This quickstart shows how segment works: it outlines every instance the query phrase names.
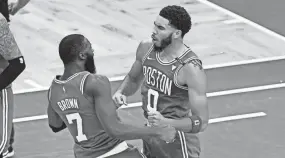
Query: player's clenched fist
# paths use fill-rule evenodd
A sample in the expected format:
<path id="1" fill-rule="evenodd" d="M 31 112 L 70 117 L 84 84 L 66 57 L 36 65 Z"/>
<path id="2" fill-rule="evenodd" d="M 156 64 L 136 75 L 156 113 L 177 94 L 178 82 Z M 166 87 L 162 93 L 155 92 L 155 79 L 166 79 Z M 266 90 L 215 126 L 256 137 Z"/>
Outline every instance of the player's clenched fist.
<path id="1" fill-rule="evenodd" d="M 164 140 L 166 143 L 171 143 L 175 141 L 176 133 L 177 132 L 175 128 L 169 125 L 164 125 L 164 127 L 161 131 L 160 135 L 160 139 Z"/>
<path id="2" fill-rule="evenodd" d="M 126 96 L 124 95 L 120 92 L 117 92 L 113 95 L 113 99 L 116 103 L 117 104 L 121 106 L 122 105 L 126 105 Z"/>
<path id="3" fill-rule="evenodd" d="M 152 110 L 147 113 L 148 115 L 148 121 L 150 125 L 155 126 L 165 125 L 169 124 L 167 122 L 167 118 L 164 117 L 164 115 L 163 117 L 161 113 L 157 111 Z"/>

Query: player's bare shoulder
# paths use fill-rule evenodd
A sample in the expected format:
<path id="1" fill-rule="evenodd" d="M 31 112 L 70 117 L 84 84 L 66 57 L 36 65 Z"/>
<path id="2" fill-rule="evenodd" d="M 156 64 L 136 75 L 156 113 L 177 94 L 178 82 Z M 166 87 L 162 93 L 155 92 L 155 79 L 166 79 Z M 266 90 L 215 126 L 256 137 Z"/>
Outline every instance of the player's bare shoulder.
<path id="1" fill-rule="evenodd" d="M 194 76 L 201 73 L 205 73 L 204 72 L 203 66 L 201 60 L 197 59 L 193 59 L 189 61 L 184 65 L 184 67 L 182 69 L 182 73 L 186 74 L 187 76 L 187 74 L 193 76 L 194 74 Z"/>
<path id="2" fill-rule="evenodd" d="M 145 55 L 146 55 L 148 51 L 152 46 L 153 44 L 151 40 L 148 39 L 146 40 L 141 41 L 137 49 L 137 51 L 136 55 L 137 59 L 138 59 L 142 60 Z"/>
<path id="3" fill-rule="evenodd" d="M 110 87 L 110 83 L 109 79 L 105 76 L 103 75 L 93 74 L 89 74 L 89 75 L 86 80 L 86 85 L 85 85 L 87 93 L 91 94 L 91 92 L 94 96 L 94 94 L 98 94 L 101 90 L 101 92 L 104 91 L 109 91 Z"/>
<path id="4" fill-rule="evenodd" d="M 196 87 L 197 85 L 202 84 L 204 88 L 206 85 L 206 74 L 203 68 L 203 66 L 201 60 L 197 59 L 193 59 L 193 60 L 188 61 L 183 67 L 179 73 L 180 79 L 181 79 L 183 84 L 187 84 L 189 88 L 193 86 Z"/>

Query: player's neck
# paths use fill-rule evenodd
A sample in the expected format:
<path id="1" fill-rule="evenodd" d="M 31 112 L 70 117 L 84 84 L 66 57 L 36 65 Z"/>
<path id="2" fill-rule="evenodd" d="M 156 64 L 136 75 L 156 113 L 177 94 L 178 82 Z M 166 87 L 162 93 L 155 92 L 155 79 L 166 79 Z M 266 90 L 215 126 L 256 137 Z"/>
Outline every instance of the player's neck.
<path id="1" fill-rule="evenodd" d="M 65 65 L 64 68 L 64 72 L 62 76 L 61 77 L 62 80 L 67 79 L 71 76 L 77 73 L 85 71 L 85 69 L 81 66 L 77 64 L 67 64 L 69 65 Z"/>
<path id="2" fill-rule="evenodd" d="M 171 60 L 176 58 L 177 57 L 181 56 L 185 51 L 185 47 L 186 47 L 183 42 L 184 41 L 176 41 L 178 42 L 173 42 L 168 46 L 164 49 L 163 50 L 161 54 L 160 55 L 161 57 Z"/>

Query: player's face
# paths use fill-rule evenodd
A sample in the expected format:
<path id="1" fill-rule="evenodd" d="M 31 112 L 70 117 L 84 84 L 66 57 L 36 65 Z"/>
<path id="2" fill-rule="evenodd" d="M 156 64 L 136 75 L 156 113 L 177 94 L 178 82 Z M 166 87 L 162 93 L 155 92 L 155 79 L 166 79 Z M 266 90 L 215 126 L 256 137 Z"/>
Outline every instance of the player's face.
<path id="1" fill-rule="evenodd" d="M 87 57 L 85 61 L 85 70 L 91 73 L 96 73 L 96 69 L 94 59 L 94 51 L 91 46 L 92 45 L 88 46 L 87 52 L 86 53 Z"/>
<path id="2" fill-rule="evenodd" d="M 153 32 L 151 38 L 152 36 L 152 41 L 154 45 L 155 49 L 159 50 L 163 50 L 166 47 L 172 43 L 173 38 L 173 34 L 175 31 L 175 29 L 169 25 L 169 20 L 166 19 L 160 16 L 158 16 L 155 21 L 154 23 L 154 27 Z"/>

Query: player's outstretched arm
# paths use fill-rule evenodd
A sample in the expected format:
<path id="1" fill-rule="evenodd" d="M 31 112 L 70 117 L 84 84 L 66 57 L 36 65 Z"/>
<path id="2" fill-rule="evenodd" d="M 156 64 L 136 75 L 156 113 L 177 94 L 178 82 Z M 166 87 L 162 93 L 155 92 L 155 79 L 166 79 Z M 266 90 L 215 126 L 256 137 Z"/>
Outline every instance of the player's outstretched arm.
<path id="1" fill-rule="evenodd" d="M 138 139 L 142 139 L 150 137 L 159 137 L 165 140 L 171 141 L 174 137 L 175 133 L 176 133 L 174 128 L 168 126 L 160 127 L 147 127 L 142 124 L 134 125 L 124 123 L 120 121 L 116 112 L 117 108 L 113 100 L 112 100 L 110 83 L 107 77 L 91 74 L 87 79 L 86 86 L 86 90 L 87 94 L 92 93 L 94 98 L 96 114 L 100 121 L 105 131 L 111 136 L 126 140 Z M 128 119 L 136 119 L 135 116 L 130 115 Z"/>
<path id="2" fill-rule="evenodd" d="M 136 52 L 136 59 L 132 66 L 130 71 L 129 72 L 125 77 L 122 83 L 118 89 L 117 92 L 118 92 L 126 96 L 128 96 L 132 95 L 137 91 L 141 84 L 143 79 L 144 79 L 143 71 L 142 60 L 146 52 L 147 52 L 151 45 L 148 41 L 142 41 L 139 45 Z"/>
<path id="3" fill-rule="evenodd" d="M 12 34 L 5 18 L 4 18 L 1 13 L 0 18 L 0 54 L 3 58 L 9 62 L 9 65 L 5 69 L 0 75 L 0 90 L 4 89 L 6 87 L 10 84 L 22 73 L 26 66 L 24 60 L 24 59 Z"/>
<path id="4" fill-rule="evenodd" d="M 150 121 L 156 123 L 158 119 L 159 121 L 160 119 L 163 124 L 169 124 L 176 128 L 178 130 L 184 131 L 185 132 L 196 133 L 201 132 L 205 130 L 208 124 L 209 116 L 207 100 L 206 91 L 207 84 L 206 75 L 202 67 L 198 61 L 193 60 L 193 61 L 189 63 L 182 68 L 179 73 L 179 77 L 183 79 L 183 84 L 186 84 L 188 87 L 189 103 L 191 110 L 192 114 L 189 118 L 177 119 L 179 120 L 165 118 L 158 112 L 149 112 L 149 115 Z"/>

